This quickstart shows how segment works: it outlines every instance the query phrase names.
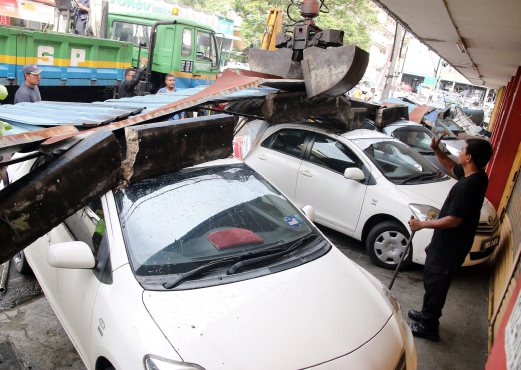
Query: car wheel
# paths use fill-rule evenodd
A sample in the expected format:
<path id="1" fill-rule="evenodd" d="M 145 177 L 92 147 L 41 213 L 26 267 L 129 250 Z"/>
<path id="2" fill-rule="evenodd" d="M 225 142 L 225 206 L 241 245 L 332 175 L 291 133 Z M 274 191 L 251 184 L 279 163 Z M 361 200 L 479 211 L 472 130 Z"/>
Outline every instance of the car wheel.
<path id="1" fill-rule="evenodd" d="M 19 273 L 27 275 L 32 273 L 31 267 L 29 265 L 23 251 L 19 251 L 13 258 L 13 261 L 15 265 L 15 268 Z"/>
<path id="2" fill-rule="evenodd" d="M 391 221 L 386 221 L 378 224 L 371 229 L 366 238 L 366 247 L 373 263 L 378 266 L 389 269 L 395 269 L 405 251 L 409 235 L 406 229 L 399 223 Z M 409 266 L 412 262 L 412 246 L 409 252 L 402 264 L 402 268 Z"/>

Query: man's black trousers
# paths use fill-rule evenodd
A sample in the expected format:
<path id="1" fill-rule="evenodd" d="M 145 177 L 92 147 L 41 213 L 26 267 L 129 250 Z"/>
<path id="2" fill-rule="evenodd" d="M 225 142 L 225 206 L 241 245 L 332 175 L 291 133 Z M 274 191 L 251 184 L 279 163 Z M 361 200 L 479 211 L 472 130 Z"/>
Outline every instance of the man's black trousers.
<path id="1" fill-rule="evenodd" d="M 445 273 L 437 273 L 430 271 L 427 266 L 424 271 L 424 284 L 425 292 L 422 310 L 422 323 L 427 329 L 437 330 L 439 326 L 439 319 L 442 315 L 442 309 L 445 303 L 447 295 L 452 279 L 452 273 L 449 272 Z"/>

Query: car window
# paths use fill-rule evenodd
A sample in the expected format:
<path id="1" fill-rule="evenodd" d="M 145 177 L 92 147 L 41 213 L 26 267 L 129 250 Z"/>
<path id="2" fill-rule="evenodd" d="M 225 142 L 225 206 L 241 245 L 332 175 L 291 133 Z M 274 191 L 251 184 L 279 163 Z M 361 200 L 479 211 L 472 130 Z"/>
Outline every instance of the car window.
<path id="1" fill-rule="evenodd" d="M 313 143 L 309 157 L 310 162 L 323 166 L 338 173 L 343 174 L 346 168 L 353 167 L 360 167 L 361 163 L 358 157 L 353 153 L 343 144 L 336 140 L 321 134 L 317 134 Z"/>
<path id="2" fill-rule="evenodd" d="M 183 273 L 223 257 L 236 256 L 271 248 L 282 243 L 291 243 L 311 233 L 312 227 L 283 196 L 260 176 L 244 164 L 187 169 L 134 183 L 128 187 L 114 192 L 125 243 L 134 273 L 139 276 L 147 276 Z"/>
<path id="3" fill-rule="evenodd" d="M 301 157 L 303 152 L 305 140 L 307 136 L 308 132 L 303 130 L 287 129 L 282 129 L 273 134 L 264 141 L 261 146 L 270 148 L 277 151 L 299 158 Z"/>
<path id="4" fill-rule="evenodd" d="M 418 175 L 439 173 L 439 176 L 431 178 L 430 181 L 437 181 L 444 176 L 437 168 L 422 156 L 405 144 L 392 140 L 370 139 L 353 140 L 354 144 L 358 146 L 376 166 L 384 176 L 394 183 L 400 184 L 406 179 Z M 418 181 L 425 181 L 419 178 Z"/>
<path id="5" fill-rule="evenodd" d="M 99 248 L 106 232 L 106 225 L 100 198 L 94 198 L 88 205 L 69 217 L 64 222 L 73 235 L 76 240 L 85 242 L 92 250 L 95 256 L 98 254 Z"/>
<path id="6" fill-rule="evenodd" d="M 434 134 L 430 131 L 424 127 L 418 126 L 406 126 L 397 129 L 392 132 L 393 137 L 408 145 L 422 154 L 432 154 L 433 152 L 432 148 L 430 147 Z M 445 152 L 448 152 L 445 145 L 441 142 L 438 147 Z"/>

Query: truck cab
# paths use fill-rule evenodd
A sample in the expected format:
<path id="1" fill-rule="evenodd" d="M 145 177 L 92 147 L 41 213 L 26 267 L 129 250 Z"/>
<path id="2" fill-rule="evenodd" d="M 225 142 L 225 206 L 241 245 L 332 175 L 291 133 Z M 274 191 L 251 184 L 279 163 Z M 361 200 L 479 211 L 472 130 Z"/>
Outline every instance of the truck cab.
<path id="1" fill-rule="evenodd" d="M 219 68 L 219 52 L 214 31 L 210 28 L 192 21 L 178 17 L 161 20 L 122 14 L 109 14 L 109 34 L 111 39 L 120 41 L 131 42 L 133 46 L 132 66 L 137 67 L 141 56 L 148 57 L 151 70 L 150 82 L 152 86 L 151 92 L 155 92 L 159 88 L 163 86 L 165 75 L 169 73 L 176 76 L 176 89 L 190 88 L 201 85 L 207 85 L 213 83 Z M 152 56 L 149 55 L 152 49 Z"/>

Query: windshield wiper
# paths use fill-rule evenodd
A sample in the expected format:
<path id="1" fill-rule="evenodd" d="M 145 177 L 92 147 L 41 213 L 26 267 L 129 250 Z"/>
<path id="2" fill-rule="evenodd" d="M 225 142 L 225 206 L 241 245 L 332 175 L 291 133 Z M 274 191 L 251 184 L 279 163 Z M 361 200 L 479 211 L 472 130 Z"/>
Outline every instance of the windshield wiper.
<path id="1" fill-rule="evenodd" d="M 419 180 L 428 178 L 432 178 L 438 176 L 440 172 L 435 172 L 433 173 L 422 173 L 414 175 L 411 176 L 405 179 L 401 182 L 402 185 L 414 180 Z"/>
<path id="2" fill-rule="evenodd" d="M 237 273 L 237 271 L 243 268 L 248 266 L 257 264 L 272 259 L 276 259 L 281 256 L 288 254 L 300 247 L 303 243 L 305 241 L 311 238 L 315 238 L 317 234 L 311 233 L 301 238 L 290 246 L 286 248 L 279 248 L 272 250 L 270 254 L 259 256 L 257 257 L 253 256 L 247 259 L 239 261 L 234 264 L 227 270 L 227 274 L 230 275 Z"/>
<path id="3" fill-rule="evenodd" d="M 163 286 L 166 289 L 171 289 L 177 286 L 188 279 L 195 276 L 211 270 L 215 268 L 219 267 L 223 265 L 227 265 L 236 263 L 242 260 L 246 257 L 250 257 L 260 255 L 264 255 L 271 252 L 279 252 L 286 249 L 282 247 L 278 246 L 270 249 L 266 249 L 258 251 L 246 253 L 239 256 L 228 257 L 216 260 L 200 266 L 196 268 L 180 274 L 175 278 L 171 281 L 164 283 Z M 280 244 L 285 242 L 284 240 L 280 240 L 274 243 L 270 243 L 271 246 Z"/>
<path id="4" fill-rule="evenodd" d="M 169 282 L 164 283 L 163 286 L 166 289 L 171 289 L 175 287 L 187 279 L 194 276 L 199 274 L 213 269 L 219 266 L 229 264 L 232 262 L 239 260 L 240 257 L 235 256 L 233 257 L 224 258 L 217 260 L 215 260 L 209 263 L 200 266 L 192 270 L 190 270 L 185 273 L 179 274 L 176 278 Z"/>

